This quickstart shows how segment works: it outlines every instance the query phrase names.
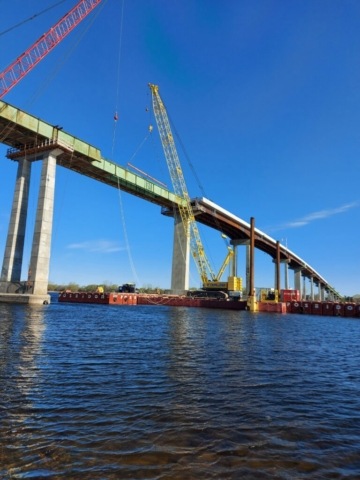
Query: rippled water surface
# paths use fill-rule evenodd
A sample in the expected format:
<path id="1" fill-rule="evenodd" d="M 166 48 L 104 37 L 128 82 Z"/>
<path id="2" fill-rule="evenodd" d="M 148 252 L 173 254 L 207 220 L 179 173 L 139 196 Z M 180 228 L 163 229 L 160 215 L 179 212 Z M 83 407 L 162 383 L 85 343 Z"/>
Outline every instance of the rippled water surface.
<path id="1" fill-rule="evenodd" d="M 56 300 L 49 306 L 35 307 L 0 304 L 0 478 L 103 479 L 240 479 L 360 478 L 360 319 L 222 311 L 192 308 L 139 306 L 131 307 L 59 304 Z"/>

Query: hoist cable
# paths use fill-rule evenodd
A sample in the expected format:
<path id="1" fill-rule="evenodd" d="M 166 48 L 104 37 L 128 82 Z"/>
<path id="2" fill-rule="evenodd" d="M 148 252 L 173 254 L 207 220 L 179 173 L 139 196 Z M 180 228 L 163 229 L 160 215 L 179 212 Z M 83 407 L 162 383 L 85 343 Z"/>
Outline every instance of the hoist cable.
<path id="1" fill-rule="evenodd" d="M 120 209 L 122 221 L 124 235 L 129 261 L 135 283 L 136 283 L 140 285 L 140 283 L 135 267 L 132 257 L 127 231 L 124 212 L 122 198 L 119 180 L 119 177 L 117 177 L 118 193 Z"/>
<path id="2" fill-rule="evenodd" d="M 169 113 L 164 104 L 171 126 L 188 163 L 192 171 L 196 181 L 204 197 L 208 198 L 198 176 L 194 166 L 186 150 L 181 138 L 171 117 Z M 216 229 L 220 232 L 223 239 L 227 248 L 229 248 L 229 243 L 227 239 L 223 237 L 224 233 L 219 221 L 217 218 L 215 210 L 212 211 L 215 224 L 217 228 Z M 210 256 L 212 257 L 211 253 L 208 246 L 206 237 L 204 234 L 202 235 L 205 241 L 208 253 L 210 251 Z M 214 264 L 213 259 L 211 258 L 211 263 Z"/>
<path id="3" fill-rule="evenodd" d="M 35 18 L 40 16 L 48 11 L 49 11 L 62 3 L 63 3 L 67 0 L 62 0 L 57 3 L 47 8 L 23 21 L 17 24 L 2 32 L 0 32 L 0 36 L 4 35 L 9 32 L 15 29 L 32 20 Z"/>
<path id="4" fill-rule="evenodd" d="M 101 5 L 99 9 L 96 10 L 95 15 L 91 19 L 89 23 L 79 35 L 77 39 L 72 46 L 58 62 L 49 76 L 43 83 L 39 85 L 38 89 L 34 91 L 32 99 L 29 100 L 30 104 L 26 107 L 28 108 L 37 100 L 59 72 L 64 65 L 78 46 L 106 4 L 108 0 L 105 0 Z"/>
<path id="5" fill-rule="evenodd" d="M 118 60 L 117 78 L 116 87 L 116 94 L 115 109 L 114 124 L 112 144 L 111 155 L 111 160 L 113 160 L 115 146 L 116 134 L 116 130 L 118 115 L 119 96 L 120 74 L 121 58 L 122 46 L 123 28 L 124 6 L 124 0 L 122 0 L 121 18 L 120 23 L 119 45 Z"/>
<path id="6" fill-rule="evenodd" d="M 93 23 L 104 7 L 108 0 L 105 0 L 101 6 L 96 12 L 94 16 L 91 21 L 83 31 L 78 37 L 76 41 L 60 60 L 57 63 L 47 79 L 35 89 L 31 97 L 25 105 L 24 109 L 29 109 L 40 96 L 55 77 L 77 47 Z M 10 119 L 8 125 L 5 125 L 0 133 L 0 141 L 2 144 L 8 136 L 14 129 L 16 125 L 11 126 L 11 121 Z M 14 120 L 15 118 L 16 112 L 14 112 Z M 4 109 L 6 106 L 4 103 Z"/>

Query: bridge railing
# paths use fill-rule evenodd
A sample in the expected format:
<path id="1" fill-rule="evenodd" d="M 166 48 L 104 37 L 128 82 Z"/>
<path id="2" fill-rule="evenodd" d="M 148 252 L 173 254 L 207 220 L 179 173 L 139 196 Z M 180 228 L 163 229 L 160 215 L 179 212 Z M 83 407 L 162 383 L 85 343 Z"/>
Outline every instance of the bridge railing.
<path id="1" fill-rule="evenodd" d="M 20 144 L 14 147 L 8 149 L 6 156 L 12 159 L 32 154 L 39 152 L 48 150 L 58 148 L 71 153 L 74 151 L 74 146 L 67 142 L 61 139 L 57 138 L 51 138 L 45 139 L 38 143 Z"/>

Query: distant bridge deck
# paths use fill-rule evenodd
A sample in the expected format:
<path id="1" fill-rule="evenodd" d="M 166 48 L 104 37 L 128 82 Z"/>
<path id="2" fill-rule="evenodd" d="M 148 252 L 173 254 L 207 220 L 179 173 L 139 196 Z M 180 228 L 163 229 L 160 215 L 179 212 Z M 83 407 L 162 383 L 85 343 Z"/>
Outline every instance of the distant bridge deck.
<path id="1" fill-rule="evenodd" d="M 175 207 L 183 200 L 168 190 L 154 183 L 103 157 L 99 149 L 83 141 L 59 128 L 29 114 L 5 102 L 0 101 L 0 142 L 12 148 L 8 155 L 15 159 L 20 156 L 35 154 L 37 159 L 41 159 L 43 154 L 43 145 L 52 143 L 66 146 L 57 158 L 57 164 L 71 170 L 132 194 L 163 207 L 163 213 L 171 216 Z M 192 201 L 197 221 L 224 233 L 232 240 L 245 240 L 250 238 L 250 224 L 244 221 L 205 198 L 197 198 Z M 301 268 L 304 276 L 313 277 L 316 284 L 322 283 L 327 290 L 341 297 L 327 281 L 302 259 L 281 245 L 280 247 L 281 259 L 289 258 L 289 266 L 293 269 Z M 255 228 L 255 247 L 267 253 L 274 258 L 276 257 L 276 240 Z"/>

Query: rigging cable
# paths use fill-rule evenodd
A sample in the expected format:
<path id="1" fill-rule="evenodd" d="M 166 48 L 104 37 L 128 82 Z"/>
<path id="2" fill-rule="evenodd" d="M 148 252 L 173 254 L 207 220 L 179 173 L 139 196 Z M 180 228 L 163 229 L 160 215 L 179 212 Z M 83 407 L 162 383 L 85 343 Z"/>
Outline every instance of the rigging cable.
<path id="1" fill-rule="evenodd" d="M 163 166 L 163 162 L 161 162 L 156 145 L 154 137 L 152 134 L 153 130 L 150 131 L 152 142 L 153 147 L 159 166 L 160 166 L 160 170 L 163 175 L 164 179 L 165 178 Z M 182 242 L 179 242 L 182 257 L 185 263 L 186 257 Z M 189 269 L 189 278 L 193 283 L 195 286 L 196 282 L 196 281 L 191 271 L 191 269 Z M 175 221 L 175 217 L 177 206 L 173 201 L 172 204 L 174 215 L 174 223 Z M 151 126 L 152 114 L 152 107 L 150 110 L 150 124 Z"/>
<path id="2" fill-rule="evenodd" d="M 30 104 L 25 108 L 28 108 L 37 100 L 59 72 L 64 65 L 78 46 L 102 10 L 105 6 L 108 0 L 105 0 L 95 12 L 89 23 L 79 35 L 77 39 L 74 43 L 72 47 L 68 50 L 58 62 L 55 66 L 53 70 L 50 74 L 47 80 L 46 80 L 40 85 L 38 89 L 33 92 L 33 97 L 29 99 Z"/>
<path id="3" fill-rule="evenodd" d="M 120 25 L 119 47 L 118 62 L 117 79 L 116 86 L 117 84 L 116 96 L 114 122 L 114 126 L 112 143 L 111 160 L 113 160 L 114 151 L 116 134 L 116 128 L 118 117 L 119 90 L 120 78 L 120 70 L 121 60 L 122 44 L 123 28 L 124 6 L 124 0 L 122 0 L 121 20 Z"/>
<path id="4" fill-rule="evenodd" d="M 120 187 L 119 178 L 117 175 L 118 192 L 120 208 L 122 220 L 124 234 L 127 251 L 130 265 L 135 283 L 139 284 L 140 286 L 140 283 L 134 264 L 131 253 L 129 241 L 127 233 L 125 218 L 122 200 L 121 190 Z"/>
<path id="5" fill-rule="evenodd" d="M 114 118 L 114 126 L 112 144 L 111 156 L 111 160 L 113 160 L 115 143 L 116 135 L 116 129 L 118 117 L 119 90 L 120 80 L 120 70 L 121 60 L 123 28 L 124 6 L 124 0 L 122 0 L 121 20 L 120 25 L 119 47 L 118 64 L 117 79 L 116 86 L 116 106 Z M 118 195 L 124 235 L 129 261 L 135 283 L 141 284 L 140 283 L 135 267 L 132 257 L 127 231 L 121 191 L 119 177 L 117 176 Z M 135 156 L 137 152 L 141 147 L 145 141 L 147 137 L 146 137 L 138 148 L 134 155 Z"/>
<path id="6" fill-rule="evenodd" d="M 204 197 L 208 198 L 198 176 L 195 169 L 193 164 L 186 150 L 181 138 L 171 117 L 167 109 L 166 109 L 169 120 L 182 150 L 192 171 L 196 181 Z M 227 248 L 229 248 L 229 243 L 221 226 L 217 218 L 215 210 L 213 210 L 213 216 L 217 229 L 221 233 L 221 237 L 222 237 Z M 207 249 L 207 251 L 210 252 L 211 263 L 214 264 L 213 257 L 212 259 L 211 251 L 208 247 L 206 236 L 203 234 L 203 230 L 201 228 L 202 234 L 202 238 L 203 236 Z M 166 107 L 164 103 L 165 109 Z"/>
<path id="7" fill-rule="evenodd" d="M 76 41 L 73 45 L 57 63 L 47 79 L 36 89 L 34 91 L 31 98 L 27 102 L 23 108 L 28 110 L 42 94 L 47 87 L 55 77 L 77 47 L 93 23 L 104 7 L 108 0 L 105 0 L 104 2 L 96 12 L 91 21 L 78 37 Z M 2 143 L 13 130 L 15 126 L 10 126 L 11 121 L 10 119 L 8 125 L 5 125 L 3 129 L 0 133 L 0 142 Z M 14 118 L 15 120 L 16 111 L 14 113 Z M 7 106 L 4 104 L 3 109 Z"/>
<path id="8" fill-rule="evenodd" d="M 63 3 L 67 0 L 62 0 L 57 3 L 49 7 L 21 22 L 17 24 L 2 32 L 0 32 L 0 36 L 4 35 L 9 32 L 15 29 L 28 22 L 54 8 L 62 3 Z"/>

